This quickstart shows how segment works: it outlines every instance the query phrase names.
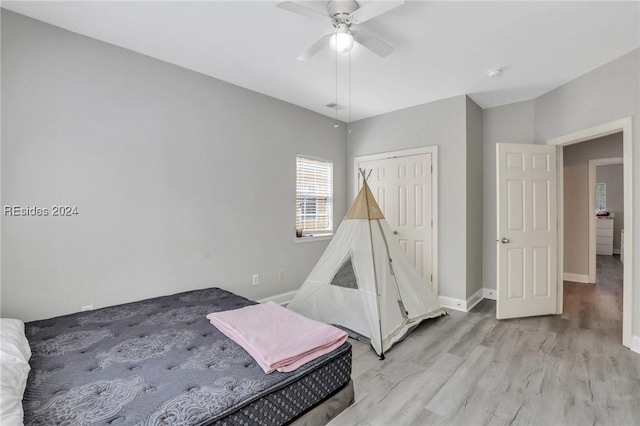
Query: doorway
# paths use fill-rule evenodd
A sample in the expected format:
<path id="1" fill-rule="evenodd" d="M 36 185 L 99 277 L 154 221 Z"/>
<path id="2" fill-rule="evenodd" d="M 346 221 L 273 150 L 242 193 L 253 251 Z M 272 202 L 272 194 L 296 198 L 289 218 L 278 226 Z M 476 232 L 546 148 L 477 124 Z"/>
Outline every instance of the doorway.
<path id="1" fill-rule="evenodd" d="M 597 255 L 608 255 L 621 254 L 624 228 L 624 176 L 623 171 L 624 157 L 613 157 L 609 158 L 589 159 L 589 206 L 598 211 L 606 212 L 606 216 L 602 215 L 598 216 L 598 220 L 591 220 L 589 228 L 589 283 L 596 283 Z M 617 147 L 611 146 L 618 152 L 622 153 L 622 146 L 618 151 Z M 613 138 L 618 135 L 621 143 L 621 134 L 613 134 Z M 625 261 L 621 257 L 621 262 Z"/>
<path id="2" fill-rule="evenodd" d="M 633 191 L 633 182 L 632 175 L 633 167 L 632 144 L 632 123 L 631 116 L 623 119 L 608 123 L 547 141 L 547 145 L 557 146 L 558 182 L 558 212 L 558 247 L 564 247 L 564 232 L 565 228 L 564 211 L 564 163 L 564 148 L 571 145 L 622 132 L 623 148 L 623 163 L 624 199 L 625 233 L 629 236 L 633 235 L 632 197 Z M 633 268 L 625 267 L 623 274 L 623 283 L 622 344 L 640 353 L 640 342 L 632 342 L 633 294 Z M 565 258 L 563 250 L 558 250 L 558 304 L 557 313 L 563 313 L 564 291 L 563 283 Z M 624 239 L 622 251 L 623 262 L 628 265 L 632 265 L 633 253 L 633 238 L 628 237 Z"/>
<path id="3" fill-rule="evenodd" d="M 436 296 L 438 294 L 437 247 L 437 146 L 355 157 L 354 162 L 356 193 L 363 180 L 358 172 L 361 168 L 366 170 L 367 181 L 377 201 L 400 244 L 425 283 Z"/>

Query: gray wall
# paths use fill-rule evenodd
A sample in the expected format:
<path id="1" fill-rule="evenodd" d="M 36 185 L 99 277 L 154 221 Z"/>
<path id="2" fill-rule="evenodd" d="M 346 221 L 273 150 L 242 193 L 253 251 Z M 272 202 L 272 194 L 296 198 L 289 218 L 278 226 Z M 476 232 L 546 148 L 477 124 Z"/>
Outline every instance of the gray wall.
<path id="1" fill-rule="evenodd" d="M 633 117 L 633 143 L 636 148 L 640 139 L 640 128 L 638 124 L 640 116 L 640 50 L 637 49 L 584 75 L 532 101 L 484 110 L 485 160 L 495 149 L 495 142 L 529 142 L 543 143 L 550 139 L 586 129 L 627 117 Z M 495 241 L 495 207 L 495 174 L 495 159 L 493 165 L 485 163 L 485 217 L 485 233 L 484 288 L 495 288 L 495 245 L 489 244 L 492 234 Z M 640 250 L 635 250 L 633 264 L 635 280 L 634 284 L 634 306 L 633 333 L 638 336 L 640 328 Z M 634 173 L 634 221 L 640 225 L 640 173 Z M 506 118 L 514 115 L 522 119 L 525 127 L 518 129 L 505 123 Z M 635 248 L 640 246 L 640 228 L 637 228 L 634 235 L 626 238 L 633 238 Z M 635 148 L 633 153 L 636 169 L 640 163 L 640 150 Z M 494 187 L 491 194 L 486 189 Z M 535 125 L 529 125 L 532 117 Z M 534 134 L 530 135 L 533 127 Z M 494 224 L 490 230 L 492 220 Z"/>
<path id="2" fill-rule="evenodd" d="M 293 244 L 294 153 L 312 154 L 335 161 L 336 224 L 344 216 L 345 184 L 351 200 L 353 196 L 353 156 L 432 145 L 440 146 L 440 294 L 461 299 L 467 296 L 467 251 L 470 241 L 468 175 L 475 167 L 462 161 L 474 147 L 467 139 L 467 101 L 464 95 L 352 123 L 348 139 L 343 127 L 334 130 L 330 119 L 226 83 L 3 11 L 2 28 L 2 204 L 38 205 L 77 204 L 81 214 L 74 218 L 2 218 L 2 313 L 29 319 L 74 311 L 83 304 L 101 306 L 149 296 L 218 284 L 254 299 L 297 289 L 327 243 Z M 639 51 L 634 51 L 534 100 L 483 111 L 483 287 L 495 289 L 495 143 L 544 143 L 549 139 L 629 116 L 634 117 L 634 143 L 640 140 Z M 634 334 L 640 333 L 640 280 L 635 282 Z M 640 224 L 640 174 L 635 173 L 634 216 Z M 251 274 L 260 272 L 262 284 L 253 288 L 249 283 Z M 640 250 L 635 250 L 635 277 L 640 275 Z M 287 280 L 278 282 L 276 270 L 286 269 Z M 640 241 L 640 227 L 632 237 L 637 248 Z M 634 161 L 640 165 L 640 150 L 634 149 Z M 268 214 L 256 215 L 255 206 L 261 206 Z"/>
<path id="3" fill-rule="evenodd" d="M 624 203 L 623 164 L 599 166 L 596 167 L 597 182 L 606 184 L 607 210 L 615 214 L 614 223 L 613 247 L 615 251 L 621 249 L 621 232 L 624 228 L 624 210 L 623 212 Z"/>
<path id="4" fill-rule="evenodd" d="M 466 216 L 467 240 L 467 265 L 466 295 L 467 299 L 482 289 L 483 269 L 483 139 L 483 110 L 467 96 L 466 101 L 466 126 L 467 148 L 466 159 L 467 163 Z"/>
<path id="5" fill-rule="evenodd" d="M 568 146 L 563 148 L 564 168 L 564 267 L 564 272 L 582 275 L 588 275 L 589 253 L 589 222 L 595 215 L 594 207 L 589 205 L 589 169 L 588 164 L 590 159 L 623 157 L 622 134 L 618 133 L 604 137 Z"/>
<path id="6" fill-rule="evenodd" d="M 535 121 L 534 100 L 522 102 L 483 110 L 483 155 L 484 169 L 483 192 L 484 196 L 483 209 L 483 238 L 484 242 L 483 261 L 483 288 L 496 289 L 496 272 L 497 260 L 496 253 L 497 225 L 496 194 L 496 143 L 534 143 L 535 137 Z"/>
<path id="7" fill-rule="evenodd" d="M 348 135 L 347 159 L 350 199 L 354 198 L 353 167 L 354 157 L 378 153 L 435 145 L 439 146 L 439 250 L 439 295 L 466 300 L 466 185 L 466 96 L 456 97 L 414 107 L 358 121 L 351 124 L 351 131 Z"/>
<path id="8" fill-rule="evenodd" d="M 633 157 L 636 170 L 633 177 L 634 187 L 633 201 L 634 223 L 640 225 L 640 174 L 636 171 L 640 164 L 640 149 L 637 148 L 640 140 L 640 49 L 637 49 L 536 99 L 536 138 L 541 144 L 549 139 L 585 129 L 626 117 L 632 117 L 633 127 Z M 626 238 L 632 238 L 635 249 L 634 258 L 630 265 L 624 267 L 633 267 L 635 280 L 633 284 L 634 300 L 634 316 L 632 333 L 636 336 L 640 334 L 640 249 L 640 226 L 637 226 L 633 235 L 625 235 Z"/>
<path id="9" fill-rule="evenodd" d="M 196 73 L 2 10 L 2 204 L 47 207 L 60 204 L 78 205 L 79 214 L 74 217 L 2 217 L 2 315 L 28 320 L 75 312 L 83 305 L 102 306 L 215 285 L 255 299 L 297 289 L 322 253 L 327 241 L 294 244 L 295 154 L 301 153 L 334 160 L 335 219 L 338 224 L 345 212 L 345 125 L 335 130 L 332 119 Z M 261 285 L 251 286 L 251 274 L 260 273 Z M 286 280 L 278 281 L 277 269 L 285 269 Z"/>

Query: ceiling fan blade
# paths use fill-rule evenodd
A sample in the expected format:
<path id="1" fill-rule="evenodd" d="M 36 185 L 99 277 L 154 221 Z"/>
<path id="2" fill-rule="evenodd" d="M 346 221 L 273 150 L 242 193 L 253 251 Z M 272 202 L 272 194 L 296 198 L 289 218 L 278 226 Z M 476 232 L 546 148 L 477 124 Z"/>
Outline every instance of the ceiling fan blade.
<path id="1" fill-rule="evenodd" d="M 321 19 L 325 21 L 331 21 L 327 15 L 317 11 L 318 10 L 312 9 L 307 7 L 291 1 L 280 1 L 276 6 L 281 9 L 305 16 Z"/>
<path id="2" fill-rule="evenodd" d="M 301 61 L 305 61 L 309 59 L 325 46 L 328 44 L 329 40 L 333 33 L 330 33 L 325 35 L 318 40 L 305 51 L 296 58 Z"/>
<path id="3" fill-rule="evenodd" d="M 350 15 L 352 21 L 356 24 L 362 23 L 366 21 L 391 10 L 404 4 L 405 0 L 384 0 L 380 1 L 372 0 L 356 10 Z"/>
<path id="4" fill-rule="evenodd" d="M 393 48 L 370 34 L 359 30 L 360 31 L 354 31 L 351 33 L 355 41 L 359 43 L 363 46 L 380 56 L 385 57 L 393 52 Z"/>

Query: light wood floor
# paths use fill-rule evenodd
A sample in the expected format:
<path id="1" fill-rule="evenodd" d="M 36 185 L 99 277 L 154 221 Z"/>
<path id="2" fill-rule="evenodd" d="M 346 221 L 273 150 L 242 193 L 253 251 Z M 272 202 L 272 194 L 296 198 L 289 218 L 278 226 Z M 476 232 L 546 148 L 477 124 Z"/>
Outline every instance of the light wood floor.
<path id="1" fill-rule="evenodd" d="M 565 282 L 564 315 L 500 321 L 495 319 L 495 301 L 484 300 L 468 313 L 451 311 L 449 316 L 430 321 L 420 326 L 407 338 L 387 353 L 385 361 L 380 361 L 369 346 L 352 341 L 354 359 L 353 368 L 356 402 L 332 421 L 330 426 L 366 425 L 640 425 L 640 355 L 621 346 L 622 270 L 618 256 L 598 256 L 598 285 Z"/>

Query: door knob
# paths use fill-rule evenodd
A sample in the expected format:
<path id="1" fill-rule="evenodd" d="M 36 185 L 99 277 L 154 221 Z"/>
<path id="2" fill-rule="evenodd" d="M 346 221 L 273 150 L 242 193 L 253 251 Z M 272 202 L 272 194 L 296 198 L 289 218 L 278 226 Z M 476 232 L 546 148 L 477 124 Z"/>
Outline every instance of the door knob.
<path id="1" fill-rule="evenodd" d="M 499 241 L 503 244 L 506 244 L 510 242 L 510 240 L 508 238 L 504 237 Z"/>
<path id="2" fill-rule="evenodd" d="M 396 231 L 395 229 L 393 232 L 394 235 L 397 235 L 398 233 L 397 229 Z"/>

